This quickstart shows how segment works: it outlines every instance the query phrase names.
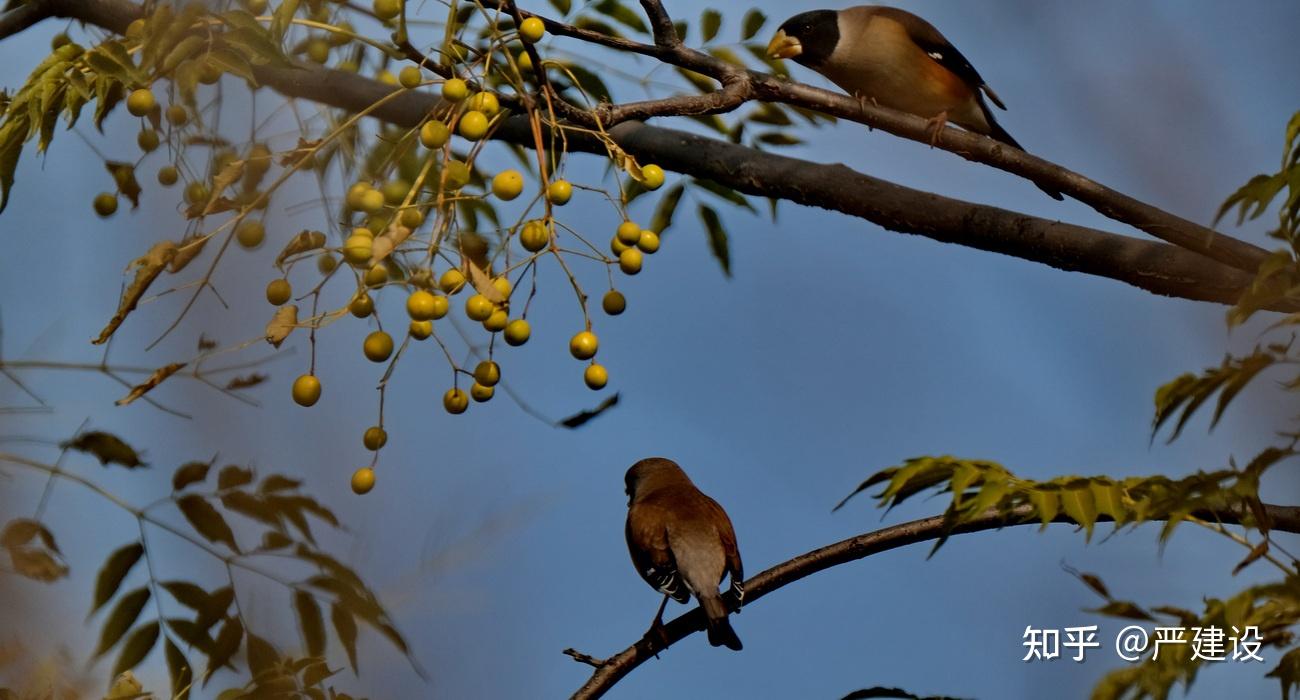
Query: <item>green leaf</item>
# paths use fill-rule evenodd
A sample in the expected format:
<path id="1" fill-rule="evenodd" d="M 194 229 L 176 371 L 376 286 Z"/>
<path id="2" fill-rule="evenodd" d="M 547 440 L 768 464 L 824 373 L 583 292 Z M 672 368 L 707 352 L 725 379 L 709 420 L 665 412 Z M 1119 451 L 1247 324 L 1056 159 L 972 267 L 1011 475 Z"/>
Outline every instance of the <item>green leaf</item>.
<path id="1" fill-rule="evenodd" d="M 162 587 L 180 604 L 197 612 L 202 612 L 210 605 L 211 597 L 202 587 L 188 581 L 174 580 L 162 582 Z"/>
<path id="2" fill-rule="evenodd" d="M 757 9 L 752 9 L 743 17 L 742 24 L 741 41 L 747 41 L 752 38 L 761 30 L 767 19 L 765 15 Z"/>
<path id="3" fill-rule="evenodd" d="M 638 32 L 645 33 L 649 31 L 640 14 L 618 0 L 602 0 L 590 6 L 596 11 Z"/>
<path id="4" fill-rule="evenodd" d="M 314 656 L 324 656 L 326 639 L 322 612 L 314 597 L 305 591 L 296 591 L 294 595 L 294 606 L 309 655 Z"/>
<path id="5" fill-rule="evenodd" d="M 242 623 L 234 616 L 225 621 L 214 642 L 211 652 L 208 656 L 208 664 L 204 676 L 204 686 L 217 670 L 227 665 L 238 650 L 244 635 Z"/>
<path id="6" fill-rule="evenodd" d="M 1089 542 L 1096 522 L 1097 512 L 1093 494 L 1088 482 L 1084 480 L 1083 482 L 1063 489 L 1060 495 L 1062 509 L 1064 513 L 1085 529 L 1085 540 Z"/>
<path id="7" fill-rule="evenodd" d="M 702 41 L 705 43 L 712 41 L 717 35 L 720 29 L 722 21 L 722 17 L 721 13 L 713 9 L 706 9 L 701 16 L 701 21 Z"/>
<path id="8" fill-rule="evenodd" d="M 270 642 L 250 632 L 246 632 L 246 650 L 250 672 L 256 678 L 274 670 L 279 661 L 279 654 Z"/>
<path id="9" fill-rule="evenodd" d="M 281 0 L 280 4 L 275 10 L 273 14 L 273 20 L 270 28 L 270 32 L 273 38 L 277 41 L 283 41 L 285 35 L 291 25 L 291 21 L 294 17 L 298 8 L 299 0 Z"/>
<path id="10" fill-rule="evenodd" d="M 551 4 L 561 16 L 567 15 L 571 9 L 571 0 L 549 0 Z"/>
<path id="11" fill-rule="evenodd" d="M 728 238 L 727 234 L 716 211 L 709 206 L 701 204 L 698 210 L 699 217 L 706 230 L 711 252 L 722 268 L 725 275 L 729 277 L 731 273 L 731 265 Z"/>
<path id="12" fill-rule="evenodd" d="M 113 676 L 134 668 L 142 662 L 155 645 L 159 636 L 160 628 L 159 622 L 155 620 L 141 626 L 134 630 L 125 643 L 112 673 Z"/>
<path id="13" fill-rule="evenodd" d="M 192 669 L 185 655 L 168 639 L 165 644 L 165 654 L 171 682 L 171 697 L 175 700 L 187 700 L 193 681 L 193 674 Z"/>
<path id="14" fill-rule="evenodd" d="M 130 163 L 111 161 L 106 161 L 105 166 L 115 181 L 118 191 L 132 202 L 132 209 L 138 208 L 140 195 L 142 190 L 135 176 L 135 166 Z"/>
<path id="15" fill-rule="evenodd" d="M 184 496 L 176 501 L 178 507 L 187 520 L 201 536 L 211 542 L 218 542 L 226 544 L 231 550 L 238 552 L 238 547 L 231 529 L 219 512 L 206 500 L 201 496 L 192 494 Z"/>
<path id="16" fill-rule="evenodd" d="M 278 491 L 297 489 L 302 484 L 301 480 L 277 474 L 271 474 L 263 479 L 259 487 L 259 491 L 263 493 L 270 493 Z"/>
<path id="17" fill-rule="evenodd" d="M 693 185 L 729 203 L 745 209 L 752 213 L 758 213 L 745 196 L 733 189 L 710 180 L 696 178 L 691 181 Z"/>
<path id="18" fill-rule="evenodd" d="M 801 139 L 783 132 L 766 132 L 761 134 L 757 137 L 757 141 L 763 144 L 774 146 L 783 147 L 801 145 L 805 142 Z"/>
<path id="19" fill-rule="evenodd" d="M 145 551 L 141 542 L 135 542 L 122 547 L 113 552 L 107 559 L 97 575 L 93 605 L 91 610 L 92 614 L 100 608 L 112 598 L 131 569 L 140 559 Z"/>
<path id="20" fill-rule="evenodd" d="M 1086 611 L 1111 617 L 1155 622 L 1154 618 L 1142 608 L 1134 603 L 1126 601 L 1112 601 L 1099 608 L 1090 609 Z"/>
<path id="21" fill-rule="evenodd" d="M 1047 525 L 1051 523 L 1060 510 L 1060 496 L 1057 489 L 1038 486 L 1028 492 L 1027 497 L 1034 508 L 1041 523 L 1040 530 L 1046 529 Z"/>
<path id="22" fill-rule="evenodd" d="M 135 623 L 151 596 L 149 587 L 140 587 L 122 596 L 109 614 L 101 630 L 100 640 L 94 656 L 98 657 L 108 652 Z"/>
<path id="23" fill-rule="evenodd" d="M 675 212 L 685 191 L 685 183 L 678 183 L 665 192 L 657 205 L 650 224 L 649 229 L 661 235 L 671 226 Z"/>
<path id="24" fill-rule="evenodd" d="M 1289 651 L 1280 658 L 1278 665 L 1267 673 L 1266 677 L 1278 678 L 1281 687 L 1282 700 L 1290 700 L 1290 693 L 1292 689 L 1300 689 L 1300 646 Z"/>
<path id="25" fill-rule="evenodd" d="M 8 197 L 14 183 L 14 174 L 21 155 L 25 139 L 26 125 L 15 119 L 6 121 L 0 128 L 0 213 L 2 213 L 7 205 Z"/>
<path id="26" fill-rule="evenodd" d="M 354 673 L 358 673 L 356 644 L 357 638 L 357 628 L 355 620 L 350 613 L 340 602 L 336 602 L 331 605 L 331 619 L 338 638 L 345 650 Z"/>
<path id="27" fill-rule="evenodd" d="M 612 100 L 612 93 L 602 78 L 592 71 L 575 63 L 564 63 L 565 67 L 575 81 L 578 87 L 592 100 L 597 102 Z"/>

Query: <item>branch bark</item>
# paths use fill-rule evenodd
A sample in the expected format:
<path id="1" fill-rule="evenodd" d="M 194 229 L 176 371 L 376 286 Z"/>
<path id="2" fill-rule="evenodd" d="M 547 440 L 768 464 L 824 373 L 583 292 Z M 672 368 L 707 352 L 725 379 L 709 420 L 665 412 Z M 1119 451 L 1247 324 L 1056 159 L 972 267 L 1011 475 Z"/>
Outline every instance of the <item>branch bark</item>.
<path id="1" fill-rule="evenodd" d="M 1085 202 L 1110 217 L 1177 244 L 1156 243 L 921 192 L 866 175 L 839 164 L 827 165 L 769 153 L 689 133 L 626 120 L 609 131 L 615 143 L 644 162 L 655 162 L 669 170 L 712 180 L 750 194 L 821 207 L 871 221 L 887 229 L 1009 255 L 1063 269 L 1115 279 L 1160 295 L 1233 304 L 1252 279 L 1251 274 L 1266 252 L 1140 202 L 1051 163 L 974 134 L 948 128 L 938 144 L 958 154 L 1050 186 Z M 756 97 L 811 108 L 920 141 L 929 141 L 925 119 L 868 105 L 849 97 L 742 69 L 665 38 L 663 46 L 589 36 L 594 33 L 543 18 L 549 31 L 617 49 L 629 50 L 714 75 L 727 86 L 712 95 L 690 96 L 685 114 L 727 110 Z M 304 64 L 293 68 L 258 67 L 258 81 L 286 95 L 356 112 L 396 89 L 360 76 Z M 121 33 L 141 8 L 128 0 L 34 0 L 31 6 Z M 372 114 L 378 119 L 409 127 L 417 126 L 438 102 L 432 95 L 413 91 L 393 99 Z M 526 117 L 506 119 L 494 137 L 529 147 L 536 145 Z M 612 121 L 657 115 L 664 106 L 651 103 L 606 107 L 602 115 Z M 594 137 L 572 132 L 567 139 L 571 150 L 605 155 L 605 145 Z M 648 10 L 659 3 L 645 2 Z"/>
<path id="2" fill-rule="evenodd" d="M 744 582 L 746 609 L 755 601 L 790 584 L 826 569 L 894 549 L 951 535 L 972 533 L 1019 525 L 1039 525 L 1032 506 L 1023 506 L 1006 513 L 991 509 L 978 518 L 947 531 L 943 516 L 936 516 L 900 524 L 860 535 L 813 550 L 772 567 Z M 705 628 L 705 616 L 698 606 L 665 624 L 663 642 L 653 637 L 645 637 L 617 654 L 602 660 L 569 649 L 564 652 L 576 660 L 597 667 L 590 679 L 572 696 L 572 700 L 591 700 L 601 697 L 616 683 L 644 662 L 678 641 Z M 1300 508 L 1265 504 L 1265 508 L 1273 522 L 1273 530 L 1300 534 Z M 1219 513 L 1216 520 L 1228 524 L 1240 523 L 1240 517 L 1231 513 Z M 1058 516 L 1053 522 L 1075 524 L 1067 516 Z M 1109 521 L 1108 516 L 1101 516 L 1098 521 Z"/>

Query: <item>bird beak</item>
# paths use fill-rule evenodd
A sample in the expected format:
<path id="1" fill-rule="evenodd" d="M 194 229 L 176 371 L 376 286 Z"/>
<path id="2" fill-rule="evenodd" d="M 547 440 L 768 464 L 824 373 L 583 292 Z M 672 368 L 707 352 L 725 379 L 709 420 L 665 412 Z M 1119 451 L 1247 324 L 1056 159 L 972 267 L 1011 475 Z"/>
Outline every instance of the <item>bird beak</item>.
<path id="1" fill-rule="evenodd" d="M 802 47 L 800 41 L 796 38 L 788 36 L 783 30 L 779 30 L 769 44 L 767 48 L 767 53 L 769 57 L 780 59 L 790 59 L 798 56 L 802 54 Z"/>

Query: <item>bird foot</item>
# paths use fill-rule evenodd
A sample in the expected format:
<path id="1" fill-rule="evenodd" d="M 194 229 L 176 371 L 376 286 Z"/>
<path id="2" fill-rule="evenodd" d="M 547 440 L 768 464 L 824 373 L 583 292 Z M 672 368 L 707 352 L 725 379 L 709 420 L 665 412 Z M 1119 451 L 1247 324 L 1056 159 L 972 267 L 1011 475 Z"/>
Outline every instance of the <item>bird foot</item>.
<path id="1" fill-rule="evenodd" d="M 948 114 L 946 110 L 927 120 L 927 130 L 930 134 L 929 143 L 932 148 L 936 147 L 940 136 L 947 124 L 948 118 Z"/>
<path id="2" fill-rule="evenodd" d="M 669 647 L 669 638 L 661 619 L 657 617 L 650 627 L 645 633 L 642 638 L 650 648 L 657 659 L 658 657 L 658 651 Z"/>

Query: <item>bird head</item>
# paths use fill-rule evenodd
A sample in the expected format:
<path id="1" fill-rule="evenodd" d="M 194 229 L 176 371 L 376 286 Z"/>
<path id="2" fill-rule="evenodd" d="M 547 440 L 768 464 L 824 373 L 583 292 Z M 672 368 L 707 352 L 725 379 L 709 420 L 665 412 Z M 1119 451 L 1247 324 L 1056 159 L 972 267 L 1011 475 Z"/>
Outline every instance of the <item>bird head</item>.
<path id="1" fill-rule="evenodd" d="M 625 492 L 629 498 L 629 505 L 649 493 L 663 487 L 691 483 L 684 471 L 673 461 L 663 458 L 648 458 L 639 461 L 628 470 L 625 476 Z"/>
<path id="2" fill-rule="evenodd" d="M 830 58 L 835 49 L 840 37 L 838 12 L 830 10 L 816 10 L 795 15 L 782 24 L 767 47 L 767 53 L 770 57 L 780 59 L 791 59 L 805 66 L 814 67 L 820 65 Z"/>

